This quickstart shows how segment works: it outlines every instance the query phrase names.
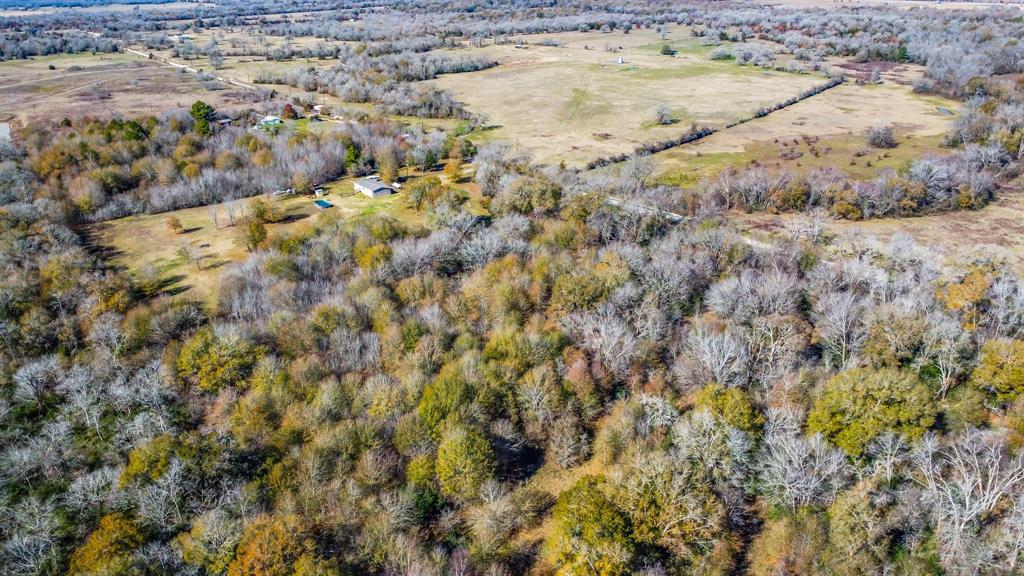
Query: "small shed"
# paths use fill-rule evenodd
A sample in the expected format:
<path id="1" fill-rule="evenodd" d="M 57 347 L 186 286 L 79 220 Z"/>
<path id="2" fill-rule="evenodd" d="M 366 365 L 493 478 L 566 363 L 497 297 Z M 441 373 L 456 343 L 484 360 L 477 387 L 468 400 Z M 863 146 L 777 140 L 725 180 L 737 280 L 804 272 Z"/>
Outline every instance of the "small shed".
<path id="1" fill-rule="evenodd" d="M 390 195 L 394 193 L 394 188 L 378 180 L 360 179 L 354 182 L 355 191 L 363 194 L 369 197 L 373 198 Z"/>

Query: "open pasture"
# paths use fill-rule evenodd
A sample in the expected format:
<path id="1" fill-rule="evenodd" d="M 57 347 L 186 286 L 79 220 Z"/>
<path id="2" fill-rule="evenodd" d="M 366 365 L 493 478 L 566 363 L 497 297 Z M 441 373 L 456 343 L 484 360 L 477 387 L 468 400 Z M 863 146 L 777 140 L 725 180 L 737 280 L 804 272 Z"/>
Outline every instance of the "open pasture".
<path id="1" fill-rule="evenodd" d="M 710 46 L 705 46 L 684 27 L 669 27 L 665 40 L 654 29 L 607 33 L 571 33 L 525 36 L 525 48 L 506 43 L 458 51 L 471 55 L 487 55 L 499 61 L 499 66 L 484 71 L 443 76 L 431 82 L 450 91 L 471 111 L 486 114 L 494 127 L 477 138 L 484 140 L 503 140 L 533 151 L 540 162 L 578 165 L 598 157 L 630 151 L 641 143 L 666 139 L 688 130 L 691 124 L 719 126 L 786 99 L 824 81 L 820 75 L 779 72 L 709 59 Z M 672 111 L 673 123 L 664 125 L 656 122 L 655 111 L 662 104 Z M 674 56 L 660 54 L 665 43 L 677 52 Z M 544 39 L 561 45 L 555 46 L 540 45 Z"/>
<path id="2" fill-rule="evenodd" d="M 950 152 L 940 145 L 959 105 L 955 102 L 943 98 L 913 94 L 911 87 L 888 82 L 880 85 L 845 84 L 766 116 L 720 132 L 691 145 L 674 148 L 656 154 L 664 180 L 685 185 L 696 183 L 700 178 L 713 176 L 726 167 L 739 167 L 755 162 L 768 167 L 796 170 L 833 166 L 856 178 L 869 178 L 881 168 L 897 168 L 905 162 L 930 153 L 942 154 Z M 875 124 L 893 124 L 898 136 L 898 147 L 888 150 L 871 149 L 865 142 L 864 133 Z"/>
<path id="3" fill-rule="evenodd" d="M 202 98 L 216 107 L 230 106 L 232 90 L 207 91 L 193 74 L 183 73 L 171 67 L 146 60 L 131 54 L 86 54 L 45 56 L 32 59 L 0 62 L 0 109 L 7 118 L 16 119 L 23 123 L 36 119 L 59 119 L 66 116 L 129 117 L 157 114 L 166 110 L 189 106 L 196 98 Z"/>
<path id="4" fill-rule="evenodd" d="M 132 216 L 87 226 L 86 232 L 91 242 L 105 251 L 114 265 L 125 269 L 134 276 L 155 271 L 163 280 L 163 291 L 172 294 L 183 294 L 190 298 L 208 300 L 216 297 L 218 281 L 226 265 L 243 260 L 249 255 L 241 239 L 240 227 L 231 225 L 226 204 L 210 207 L 196 207 L 163 213 Z M 309 196 L 296 196 L 271 200 L 271 204 L 280 213 L 281 221 L 267 224 L 268 237 L 299 234 L 312 230 L 322 214 L 348 219 L 377 215 L 390 215 L 409 225 L 423 224 L 423 215 L 406 206 L 406 196 L 401 193 L 374 199 L 353 192 L 351 178 L 344 178 L 325 185 L 325 199 L 334 206 L 321 211 Z M 199 264 L 188 262 L 179 254 L 182 246 L 190 246 L 202 256 Z M 243 215 L 250 200 L 242 199 L 233 202 L 236 222 Z M 182 223 L 183 233 L 176 233 L 165 224 L 172 216 Z M 211 210 L 217 213 L 217 227 L 211 217 Z"/>

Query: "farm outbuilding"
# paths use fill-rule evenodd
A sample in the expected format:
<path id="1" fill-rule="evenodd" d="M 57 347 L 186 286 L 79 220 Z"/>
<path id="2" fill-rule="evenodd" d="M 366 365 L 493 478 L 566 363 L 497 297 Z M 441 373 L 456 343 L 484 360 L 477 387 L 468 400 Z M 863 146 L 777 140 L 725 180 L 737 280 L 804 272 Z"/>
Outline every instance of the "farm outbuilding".
<path id="1" fill-rule="evenodd" d="M 365 179 L 359 179 L 354 182 L 354 186 L 355 190 L 369 197 L 373 198 L 381 196 L 386 196 L 394 193 L 394 188 L 380 181 Z"/>

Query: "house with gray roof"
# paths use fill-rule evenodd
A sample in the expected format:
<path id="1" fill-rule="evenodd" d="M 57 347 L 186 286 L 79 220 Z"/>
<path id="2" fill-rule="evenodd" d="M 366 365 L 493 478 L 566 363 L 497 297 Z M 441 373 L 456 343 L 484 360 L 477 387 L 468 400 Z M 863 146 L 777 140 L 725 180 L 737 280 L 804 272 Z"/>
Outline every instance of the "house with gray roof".
<path id="1" fill-rule="evenodd" d="M 380 181 L 366 179 L 359 179 L 354 182 L 355 191 L 359 192 L 369 197 L 374 198 L 389 195 L 394 193 L 394 188 Z"/>

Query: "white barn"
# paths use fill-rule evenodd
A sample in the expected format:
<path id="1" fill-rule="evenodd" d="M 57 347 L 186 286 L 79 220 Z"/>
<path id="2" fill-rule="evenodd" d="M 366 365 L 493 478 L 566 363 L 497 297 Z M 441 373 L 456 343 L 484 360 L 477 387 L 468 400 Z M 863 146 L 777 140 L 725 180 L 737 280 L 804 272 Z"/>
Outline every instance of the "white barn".
<path id="1" fill-rule="evenodd" d="M 354 182 L 354 187 L 356 191 L 372 198 L 389 195 L 394 193 L 393 187 L 378 181 L 366 179 L 359 179 Z"/>

